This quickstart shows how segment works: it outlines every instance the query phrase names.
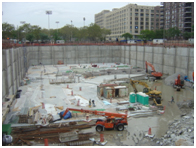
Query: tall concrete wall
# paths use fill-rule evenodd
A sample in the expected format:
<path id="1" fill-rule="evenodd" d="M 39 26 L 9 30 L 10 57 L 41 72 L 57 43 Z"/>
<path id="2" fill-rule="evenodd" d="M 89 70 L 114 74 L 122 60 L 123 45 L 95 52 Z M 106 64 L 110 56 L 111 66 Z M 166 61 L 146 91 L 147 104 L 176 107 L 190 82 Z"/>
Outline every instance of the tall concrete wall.
<path id="1" fill-rule="evenodd" d="M 188 48 L 180 47 L 172 48 L 144 46 L 124 46 L 120 48 L 121 52 L 121 62 L 124 63 L 128 63 L 134 67 L 138 67 L 145 68 L 145 61 L 147 61 L 154 65 L 156 71 L 171 75 L 177 72 L 182 72 L 190 78 L 192 78 L 192 73 L 194 69 L 194 48 Z"/>
<path id="2" fill-rule="evenodd" d="M 74 64 L 97 63 L 111 63 L 120 62 L 132 65 L 132 67 L 138 67 L 145 68 L 145 61 L 148 61 L 154 65 L 156 71 L 159 71 L 170 75 L 177 72 L 182 72 L 187 75 L 191 80 L 194 67 L 194 48 L 183 48 L 181 47 L 173 48 L 155 47 L 145 46 L 33 46 L 29 47 L 22 47 L 14 49 L 10 49 L 2 50 L 2 97 L 4 98 L 8 95 L 15 94 L 19 86 L 21 81 L 24 77 L 26 73 L 26 69 L 33 64 L 37 66 L 40 62 L 45 65 L 56 65 L 60 59 L 65 64 Z"/>

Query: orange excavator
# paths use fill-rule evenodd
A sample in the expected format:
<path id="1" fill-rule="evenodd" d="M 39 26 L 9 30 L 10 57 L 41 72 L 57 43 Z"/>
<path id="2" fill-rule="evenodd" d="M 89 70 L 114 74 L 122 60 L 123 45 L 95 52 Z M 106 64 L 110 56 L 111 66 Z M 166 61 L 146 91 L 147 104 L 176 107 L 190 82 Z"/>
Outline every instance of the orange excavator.
<path id="1" fill-rule="evenodd" d="M 160 72 L 156 72 L 154 66 L 150 63 L 146 61 L 145 63 L 146 67 L 146 72 L 148 72 L 148 66 L 150 66 L 152 70 L 151 72 L 151 76 L 152 75 L 158 79 L 160 79 L 163 74 Z"/>
<path id="2" fill-rule="evenodd" d="M 173 87 L 176 88 L 177 91 L 180 91 L 180 87 L 181 89 L 184 85 L 184 80 L 182 80 L 181 81 L 180 76 L 181 78 L 180 73 L 177 77 L 177 79 L 175 79 L 175 83 L 174 83 Z"/>
<path id="3" fill-rule="evenodd" d="M 127 118 L 127 114 L 123 114 L 108 112 L 92 110 L 78 109 L 71 108 L 67 108 L 64 113 L 62 116 L 61 114 L 61 118 L 65 116 L 69 111 L 78 111 L 83 113 L 87 113 L 96 115 L 105 116 L 106 118 L 106 120 L 104 120 L 98 119 L 96 122 L 96 131 L 100 132 L 104 130 L 105 129 L 112 129 L 116 128 L 119 131 L 123 131 L 124 129 L 124 125 L 128 125 Z M 115 117 L 119 117 L 117 118 L 115 120 Z"/>

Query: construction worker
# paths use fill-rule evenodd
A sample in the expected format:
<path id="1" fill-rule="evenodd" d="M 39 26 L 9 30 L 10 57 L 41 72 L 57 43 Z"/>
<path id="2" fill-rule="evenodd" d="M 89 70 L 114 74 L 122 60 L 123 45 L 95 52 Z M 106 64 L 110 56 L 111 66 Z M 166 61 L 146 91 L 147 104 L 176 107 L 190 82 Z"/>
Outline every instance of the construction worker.
<path id="1" fill-rule="evenodd" d="M 89 107 L 91 107 L 91 98 L 89 101 Z"/>
<path id="2" fill-rule="evenodd" d="M 173 96 L 172 95 L 171 103 L 174 102 L 175 103 Z"/>
<path id="3" fill-rule="evenodd" d="M 95 103 L 93 99 L 92 102 L 93 107 L 95 107 Z"/>

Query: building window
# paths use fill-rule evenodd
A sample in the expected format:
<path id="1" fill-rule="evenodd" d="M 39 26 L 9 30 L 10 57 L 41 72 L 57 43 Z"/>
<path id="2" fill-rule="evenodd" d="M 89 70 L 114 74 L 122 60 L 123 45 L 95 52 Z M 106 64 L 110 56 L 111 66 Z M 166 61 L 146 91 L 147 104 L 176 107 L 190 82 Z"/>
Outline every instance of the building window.
<path id="1" fill-rule="evenodd" d="M 143 25 L 143 22 L 140 22 L 140 25 Z"/>
<path id="2" fill-rule="evenodd" d="M 146 12 L 149 12 L 149 9 L 146 9 Z"/>
<path id="3" fill-rule="evenodd" d="M 135 12 L 138 12 L 138 9 L 135 9 Z"/>
<path id="4" fill-rule="evenodd" d="M 135 22 L 135 25 L 138 25 L 138 22 Z"/>
<path id="5" fill-rule="evenodd" d="M 132 26 L 130 26 L 130 29 L 132 29 Z"/>
<path id="6" fill-rule="evenodd" d="M 156 17 L 159 17 L 159 14 L 157 14 Z"/>
<path id="7" fill-rule="evenodd" d="M 143 21 L 145 19 L 142 18 L 139 20 Z"/>
<path id="8" fill-rule="evenodd" d="M 149 17 L 149 14 L 146 14 L 146 17 Z"/>
<path id="9" fill-rule="evenodd" d="M 147 23 L 146 21 L 146 25 L 149 25 L 148 21 Z"/>
<path id="10" fill-rule="evenodd" d="M 154 18 L 151 18 L 151 21 L 154 21 Z"/>
<path id="11" fill-rule="evenodd" d="M 141 26 L 140 29 L 143 29 L 143 26 Z"/>
<path id="12" fill-rule="evenodd" d="M 144 12 L 144 10 L 142 9 L 139 11 Z"/>
<path id="13" fill-rule="evenodd" d="M 149 21 L 149 18 L 146 18 L 146 21 Z"/>
<path id="14" fill-rule="evenodd" d="M 140 16 L 144 16 L 142 12 L 140 15 Z"/>
<path id="15" fill-rule="evenodd" d="M 138 20 L 138 17 L 135 17 L 135 20 Z"/>
<path id="16" fill-rule="evenodd" d="M 138 30 L 135 30 L 135 33 L 138 33 Z"/>
<path id="17" fill-rule="evenodd" d="M 154 14 L 151 14 L 151 17 L 154 17 Z"/>
<path id="18" fill-rule="evenodd" d="M 151 13 L 154 13 L 154 10 L 151 10 Z"/>
<path id="19" fill-rule="evenodd" d="M 156 10 L 156 13 L 159 13 L 159 10 Z"/>
<path id="20" fill-rule="evenodd" d="M 154 25 L 153 21 L 152 23 L 151 21 L 151 25 Z"/>
<path id="21" fill-rule="evenodd" d="M 135 29 L 138 29 L 138 26 L 135 26 Z"/>

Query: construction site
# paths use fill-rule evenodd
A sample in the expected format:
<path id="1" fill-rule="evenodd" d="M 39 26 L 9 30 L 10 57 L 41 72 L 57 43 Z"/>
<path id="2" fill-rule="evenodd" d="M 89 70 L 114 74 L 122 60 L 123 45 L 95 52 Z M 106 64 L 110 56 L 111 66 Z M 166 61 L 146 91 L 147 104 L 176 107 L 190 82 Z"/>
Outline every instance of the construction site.
<path id="1" fill-rule="evenodd" d="M 61 45 L 57 46 L 26 46 L 6 49 L 2 50 L 2 144 L 9 146 L 194 146 L 194 47 L 159 46 L 111 45 Z"/>

